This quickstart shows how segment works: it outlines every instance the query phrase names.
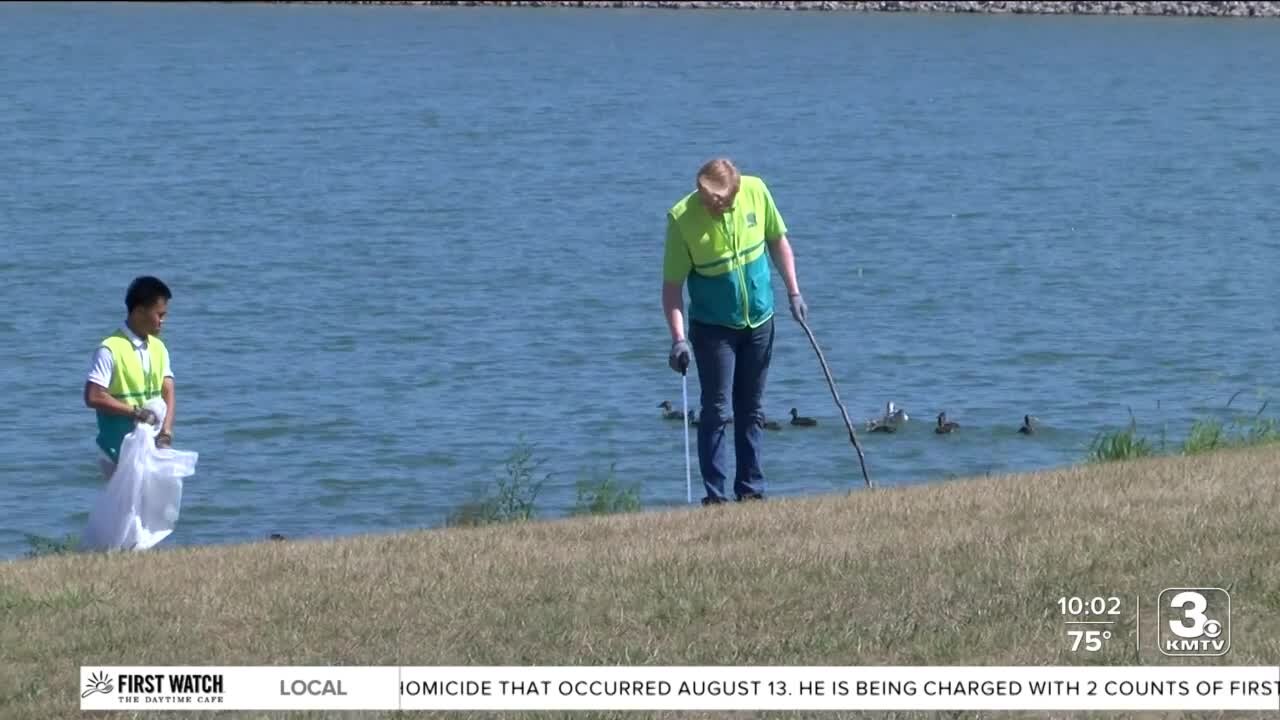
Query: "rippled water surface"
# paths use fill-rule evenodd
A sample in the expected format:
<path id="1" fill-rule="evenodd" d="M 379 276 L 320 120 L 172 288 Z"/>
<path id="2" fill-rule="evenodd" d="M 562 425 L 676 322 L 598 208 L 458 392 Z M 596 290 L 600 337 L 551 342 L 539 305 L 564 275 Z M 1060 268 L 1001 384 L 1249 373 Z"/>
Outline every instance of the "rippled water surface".
<path id="1" fill-rule="evenodd" d="M 134 274 L 158 273 L 175 289 L 167 333 L 178 381 L 178 446 L 200 452 L 172 544 L 238 542 L 277 532 L 301 537 L 436 526 L 482 482 L 495 478 L 523 434 L 552 476 L 538 502 L 544 516 L 568 511 L 578 478 L 612 464 L 652 508 L 686 501 L 681 425 L 659 419 L 660 400 L 680 401 L 680 379 L 668 370 L 659 292 L 664 210 L 689 188 L 698 163 L 721 152 L 767 180 L 790 228 L 812 322 L 852 416 L 864 421 L 891 399 L 913 415 L 904 433 L 861 436 L 874 480 L 888 486 L 1078 462 L 1096 431 L 1128 422 L 1128 407 L 1152 434 L 1167 426 L 1170 442 L 1241 390 L 1232 408 L 1253 412 L 1277 384 L 1280 151 L 1279 23 L 1273 21 L 739 12 L 606 11 L 104 4 L 0 7 L 0 197 L 3 384 L 11 391 L 0 446 L 0 557 L 23 553 L 27 535 L 80 533 L 100 484 L 94 462 L 93 417 L 79 399 L 93 346 L 122 320 L 124 287 Z M 857 460 L 805 334 L 782 312 L 765 406 L 779 420 L 794 405 L 821 425 L 768 435 L 766 473 L 774 496 L 859 488 Z M 963 429 L 941 438 L 929 426 L 944 408 Z M 1039 416 L 1045 430 L 1031 439 L 1014 432 L 1025 412 Z"/>

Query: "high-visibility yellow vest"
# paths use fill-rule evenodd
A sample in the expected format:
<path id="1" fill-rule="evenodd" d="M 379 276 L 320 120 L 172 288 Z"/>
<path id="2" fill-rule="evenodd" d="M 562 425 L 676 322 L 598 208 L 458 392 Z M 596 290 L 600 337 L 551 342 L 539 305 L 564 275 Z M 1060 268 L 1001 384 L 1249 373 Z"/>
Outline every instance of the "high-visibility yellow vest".
<path id="1" fill-rule="evenodd" d="M 145 371 L 132 341 L 122 330 L 102 340 L 101 346 L 111 351 L 114 366 L 107 393 L 118 400 L 135 408 L 140 407 L 149 400 L 161 397 L 161 389 L 166 370 L 164 363 L 166 355 L 165 346 L 159 337 L 152 335 L 146 340 L 150 361 L 150 371 Z M 132 418 L 109 414 L 98 411 L 97 416 L 98 431 L 97 444 L 113 461 L 117 461 L 123 439 L 135 426 Z"/>

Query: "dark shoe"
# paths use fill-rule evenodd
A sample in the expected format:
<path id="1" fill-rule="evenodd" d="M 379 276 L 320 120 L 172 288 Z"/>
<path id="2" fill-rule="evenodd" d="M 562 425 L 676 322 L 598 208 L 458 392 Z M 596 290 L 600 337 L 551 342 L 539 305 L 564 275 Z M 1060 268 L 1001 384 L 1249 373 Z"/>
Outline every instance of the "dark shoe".
<path id="1" fill-rule="evenodd" d="M 702 505 L 707 506 L 717 504 L 722 504 L 728 502 L 724 498 L 720 498 L 711 496 L 707 496 L 702 499 Z"/>
<path id="2" fill-rule="evenodd" d="M 762 501 L 766 498 L 763 494 L 759 493 L 755 493 L 747 495 L 737 497 L 737 502 L 758 500 Z"/>

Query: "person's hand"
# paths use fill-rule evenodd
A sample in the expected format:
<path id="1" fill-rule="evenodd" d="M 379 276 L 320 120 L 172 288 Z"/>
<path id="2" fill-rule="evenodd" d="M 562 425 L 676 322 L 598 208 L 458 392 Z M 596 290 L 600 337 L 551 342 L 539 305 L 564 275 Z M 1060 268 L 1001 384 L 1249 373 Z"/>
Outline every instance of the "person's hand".
<path id="1" fill-rule="evenodd" d="M 802 323 L 806 322 L 807 318 L 807 306 L 801 294 L 797 293 L 789 296 L 790 308 L 793 318 Z"/>
<path id="2" fill-rule="evenodd" d="M 687 371 L 691 356 L 691 349 L 689 344 L 685 338 L 673 343 L 669 357 L 669 365 L 674 371 L 684 375 Z"/>
<path id="3" fill-rule="evenodd" d="M 166 431 L 161 431 L 156 438 L 156 448 L 170 448 L 172 445 L 172 435 Z"/>
<path id="4" fill-rule="evenodd" d="M 138 408 L 134 410 L 133 417 L 136 423 L 142 424 L 143 423 L 154 425 L 158 423 L 158 419 L 154 412 L 146 408 Z"/>

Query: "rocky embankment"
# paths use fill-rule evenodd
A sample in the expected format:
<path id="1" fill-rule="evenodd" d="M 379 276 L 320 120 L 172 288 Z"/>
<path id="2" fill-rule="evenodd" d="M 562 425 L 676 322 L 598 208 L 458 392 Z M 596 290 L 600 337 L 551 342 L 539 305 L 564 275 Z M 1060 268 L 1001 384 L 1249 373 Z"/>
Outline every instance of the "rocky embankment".
<path id="1" fill-rule="evenodd" d="M 736 2 L 711 0 L 513 0 L 493 2 L 478 0 L 424 0 L 415 2 L 400 0 L 355 0 L 320 4 L 410 5 L 536 7 L 574 7 L 684 9 L 769 9 L 835 11 L 987 13 L 1123 15 L 1209 17 L 1280 17 L 1280 2 L 1253 1 L 1202 2 L 1154 1 L 1016 1 L 976 1 L 970 0 L 913 2 L 904 0 L 820 1 L 767 2 L 759 1 Z"/>

